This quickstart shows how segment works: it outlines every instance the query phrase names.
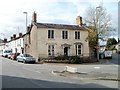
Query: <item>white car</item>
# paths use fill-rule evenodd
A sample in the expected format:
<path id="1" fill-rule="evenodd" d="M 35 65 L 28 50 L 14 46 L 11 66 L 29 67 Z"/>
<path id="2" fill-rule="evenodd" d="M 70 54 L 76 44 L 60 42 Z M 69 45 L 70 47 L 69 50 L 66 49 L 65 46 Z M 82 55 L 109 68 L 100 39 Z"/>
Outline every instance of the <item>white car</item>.
<path id="1" fill-rule="evenodd" d="M 111 50 L 105 50 L 107 51 L 103 51 L 100 55 L 100 56 L 103 60 L 103 58 L 108 58 L 112 59 L 112 54 L 113 54 Z"/>
<path id="2" fill-rule="evenodd" d="M 4 57 L 8 57 L 8 54 L 9 56 L 12 52 L 12 50 L 8 50 L 7 49 L 3 50 L 2 56 Z"/>

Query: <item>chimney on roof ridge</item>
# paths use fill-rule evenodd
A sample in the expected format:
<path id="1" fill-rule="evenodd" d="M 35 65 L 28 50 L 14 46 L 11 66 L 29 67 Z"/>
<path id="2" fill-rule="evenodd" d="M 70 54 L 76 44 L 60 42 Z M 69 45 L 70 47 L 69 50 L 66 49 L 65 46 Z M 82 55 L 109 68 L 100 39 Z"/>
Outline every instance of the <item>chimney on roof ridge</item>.
<path id="1" fill-rule="evenodd" d="M 30 26 L 27 27 L 27 32 L 31 31 L 30 30 Z"/>
<path id="2" fill-rule="evenodd" d="M 19 33 L 19 37 L 22 37 L 22 33 Z"/>
<path id="3" fill-rule="evenodd" d="M 32 22 L 35 23 L 37 22 L 37 14 L 35 12 L 35 10 L 32 16 Z"/>
<path id="4" fill-rule="evenodd" d="M 12 40 L 13 38 L 11 35 L 10 39 Z"/>
<path id="5" fill-rule="evenodd" d="M 7 38 L 4 38 L 3 42 L 6 43 L 7 43 Z"/>
<path id="6" fill-rule="evenodd" d="M 82 26 L 83 25 L 82 21 L 82 17 L 81 16 L 77 16 L 76 20 L 76 24 Z"/>
<path id="7" fill-rule="evenodd" d="M 16 34 L 13 34 L 13 39 L 16 39 Z"/>

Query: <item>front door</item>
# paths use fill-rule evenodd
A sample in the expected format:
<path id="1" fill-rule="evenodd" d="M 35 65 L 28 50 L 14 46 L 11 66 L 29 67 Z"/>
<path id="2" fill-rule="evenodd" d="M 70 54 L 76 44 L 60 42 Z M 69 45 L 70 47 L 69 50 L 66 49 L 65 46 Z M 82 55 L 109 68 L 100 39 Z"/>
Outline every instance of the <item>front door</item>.
<path id="1" fill-rule="evenodd" d="M 67 56 L 68 56 L 68 47 L 64 47 L 64 55 Z"/>

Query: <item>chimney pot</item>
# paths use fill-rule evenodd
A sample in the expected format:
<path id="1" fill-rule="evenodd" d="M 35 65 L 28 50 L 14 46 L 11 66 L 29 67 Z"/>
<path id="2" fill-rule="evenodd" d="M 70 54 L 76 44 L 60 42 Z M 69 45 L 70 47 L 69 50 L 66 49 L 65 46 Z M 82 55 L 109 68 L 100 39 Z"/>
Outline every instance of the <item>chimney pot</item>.
<path id="1" fill-rule="evenodd" d="M 4 37 L 4 43 L 8 42 L 7 41 L 6 37 L 5 39 Z"/>
<path id="2" fill-rule="evenodd" d="M 76 20 L 76 24 L 82 26 L 83 25 L 82 21 L 82 17 L 81 16 L 77 16 Z"/>
<path id="3" fill-rule="evenodd" d="M 13 39 L 16 39 L 16 34 L 13 34 Z"/>
<path id="4" fill-rule="evenodd" d="M 19 33 L 19 37 L 22 37 L 22 33 Z"/>
<path id="5" fill-rule="evenodd" d="M 34 11 L 32 18 L 32 22 L 35 22 L 36 24 L 37 20 L 37 15 Z"/>
<path id="6" fill-rule="evenodd" d="M 28 25 L 27 30 L 28 33 L 30 28 L 30 27 Z"/>
<path id="7" fill-rule="evenodd" d="M 10 36 L 11 40 L 13 39 L 12 35 L 11 38 Z"/>

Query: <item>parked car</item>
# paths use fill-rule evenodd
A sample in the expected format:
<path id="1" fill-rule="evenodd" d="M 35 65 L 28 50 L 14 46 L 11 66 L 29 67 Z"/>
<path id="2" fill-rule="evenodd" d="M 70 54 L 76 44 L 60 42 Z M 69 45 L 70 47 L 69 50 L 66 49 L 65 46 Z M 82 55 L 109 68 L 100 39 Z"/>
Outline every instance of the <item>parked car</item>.
<path id="1" fill-rule="evenodd" d="M 11 57 L 12 53 L 11 53 L 6 57 L 10 59 L 11 59 Z"/>
<path id="2" fill-rule="evenodd" d="M 112 51 L 110 50 L 106 50 L 104 51 L 99 53 L 99 58 L 101 59 L 108 58 L 112 59 Z"/>
<path id="3" fill-rule="evenodd" d="M 28 54 L 19 54 L 21 55 L 17 56 L 17 60 L 18 62 L 29 63 L 27 62 L 35 63 L 36 61 L 37 60 L 30 55 Z"/>
<path id="4" fill-rule="evenodd" d="M 2 56 L 7 58 L 9 54 L 10 55 L 12 52 L 12 50 L 10 49 L 3 49 Z"/>
<path id="5" fill-rule="evenodd" d="M 17 56 L 21 53 L 12 53 L 11 57 L 10 58 L 10 59 L 15 60 L 17 59 Z"/>

